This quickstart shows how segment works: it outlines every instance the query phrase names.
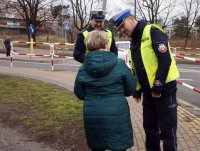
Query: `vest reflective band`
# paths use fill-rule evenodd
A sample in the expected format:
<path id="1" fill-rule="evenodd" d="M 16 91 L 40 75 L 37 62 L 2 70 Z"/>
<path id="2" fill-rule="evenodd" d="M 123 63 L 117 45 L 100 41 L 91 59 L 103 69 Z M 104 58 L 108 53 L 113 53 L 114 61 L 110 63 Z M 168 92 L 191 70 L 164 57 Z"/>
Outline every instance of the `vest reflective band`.
<path id="1" fill-rule="evenodd" d="M 112 39 L 112 35 L 111 31 L 106 29 L 106 31 L 108 38 L 108 43 L 109 49 L 111 47 Z M 84 38 L 86 38 L 89 32 L 88 32 L 86 29 L 83 33 Z M 88 51 L 87 49 L 86 51 Z"/>
<path id="2" fill-rule="evenodd" d="M 146 25 L 143 32 L 142 36 L 140 49 L 141 53 L 141 55 L 145 70 L 146 71 L 148 80 L 151 88 L 153 87 L 153 84 L 155 79 L 156 73 L 158 66 L 158 60 L 152 47 L 152 43 L 150 29 L 151 31 L 151 26 L 153 26 L 157 28 L 163 32 L 163 30 L 159 25 L 153 24 L 151 25 Z M 171 59 L 171 63 L 166 81 L 164 82 L 167 83 L 176 79 L 180 76 L 179 73 L 178 69 L 175 63 L 175 60 L 170 50 L 170 46 L 168 42 L 168 48 L 170 55 Z M 141 87 L 138 82 L 138 86 L 136 86 L 136 90 L 139 90 L 140 86 Z M 134 66 L 133 60 L 132 62 L 133 66 Z M 131 58 L 132 60 L 132 57 Z"/>

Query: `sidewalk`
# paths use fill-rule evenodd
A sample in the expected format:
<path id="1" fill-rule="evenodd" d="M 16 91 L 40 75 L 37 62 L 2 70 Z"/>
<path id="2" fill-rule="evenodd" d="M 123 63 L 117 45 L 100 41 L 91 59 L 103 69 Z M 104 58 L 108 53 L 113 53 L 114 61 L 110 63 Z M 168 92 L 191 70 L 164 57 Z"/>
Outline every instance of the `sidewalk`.
<path id="1" fill-rule="evenodd" d="M 200 151 L 200 118 L 199 118 L 182 107 L 178 106 L 178 134 L 177 132 L 178 139 L 178 151 Z M 73 90 L 73 87 L 76 74 L 75 72 L 63 71 L 47 71 L 35 69 L 21 68 L 13 68 L 0 66 L 0 74 L 5 74 L 14 75 L 32 78 L 59 85 L 70 90 Z M 128 101 L 130 105 L 131 114 L 133 129 L 134 127 L 134 138 L 135 146 L 130 149 L 127 150 L 129 151 L 145 151 L 144 140 L 145 140 L 145 136 L 142 123 L 142 107 L 141 103 L 136 103 L 131 96 L 128 100 Z"/>

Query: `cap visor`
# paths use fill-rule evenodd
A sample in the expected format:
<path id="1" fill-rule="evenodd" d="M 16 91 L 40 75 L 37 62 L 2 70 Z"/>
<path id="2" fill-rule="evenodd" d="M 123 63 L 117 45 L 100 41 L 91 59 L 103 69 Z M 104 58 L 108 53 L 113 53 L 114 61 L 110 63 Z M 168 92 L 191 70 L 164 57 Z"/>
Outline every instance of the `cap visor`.
<path id="1" fill-rule="evenodd" d="M 117 28 L 118 31 L 124 22 L 124 19 Z"/>

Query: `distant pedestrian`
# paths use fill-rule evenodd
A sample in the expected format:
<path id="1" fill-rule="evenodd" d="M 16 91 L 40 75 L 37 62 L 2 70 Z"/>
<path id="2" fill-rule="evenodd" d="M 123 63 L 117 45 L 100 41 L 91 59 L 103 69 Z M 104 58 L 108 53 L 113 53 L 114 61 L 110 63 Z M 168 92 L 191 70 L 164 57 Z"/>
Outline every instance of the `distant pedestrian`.
<path id="1" fill-rule="evenodd" d="M 130 70 L 122 59 L 117 59 L 117 56 L 113 52 L 109 51 L 108 42 L 108 37 L 105 31 L 99 31 L 95 30 L 88 33 L 88 35 L 85 40 L 86 46 L 89 52 L 86 54 L 83 65 L 79 69 L 76 79 L 75 83 L 74 92 L 79 99 L 84 100 L 83 115 L 84 113 L 84 125 L 88 146 L 94 151 L 104 151 L 108 149 L 112 151 L 124 151 L 132 146 L 133 146 L 133 134 L 130 116 L 130 112 L 128 104 L 126 98 L 128 96 L 134 95 L 135 89 L 136 84 L 135 79 Z"/>
<path id="2" fill-rule="evenodd" d="M 4 45 L 6 49 L 6 55 L 7 57 L 10 56 L 11 44 L 10 36 L 9 38 L 8 35 L 4 41 Z"/>

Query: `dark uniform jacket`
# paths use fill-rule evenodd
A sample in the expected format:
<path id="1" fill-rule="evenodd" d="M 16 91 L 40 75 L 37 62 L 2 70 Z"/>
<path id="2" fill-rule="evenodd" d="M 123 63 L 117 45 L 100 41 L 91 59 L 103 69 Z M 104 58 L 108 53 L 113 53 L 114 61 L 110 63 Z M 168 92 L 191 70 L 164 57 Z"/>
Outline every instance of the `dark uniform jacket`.
<path id="1" fill-rule="evenodd" d="M 92 51 L 87 54 L 83 65 L 79 69 L 76 79 L 75 84 L 74 91 L 77 97 L 84 100 L 84 109 L 83 107 L 85 133 L 89 147 L 93 149 L 99 149 L 103 150 L 107 149 L 114 150 L 123 150 L 128 148 L 133 145 L 133 138 L 129 107 L 127 102 L 126 97 L 127 96 L 133 95 L 136 86 L 135 79 L 132 74 L 130 69 L 128 68 L 123 60 L 117 58 L 112 52 L 108 51 Z"/>
<path id="2" fill-rule="evenodd" d="M 86 48 L 84 41 L 84 37 L 83 32 L 86 30 L 89 32 L 93 30 L 94 29 L 90 26 L 92 25 L 89 25 L 88 28 L 82 31 L 77 35 L 77 38 L 75 46 L 73 55 L 75 60 L 81 63 L 85 62 L 84 61 L 85 56 Z M 118 55 L 118 50 L 115 44 L 115 41 L 112 35 L 112 41 L 110 49 L 111 53 L 112 51 L 117 57 Z M 103 29 L 101 30 L 105 30 L 105 31 L 107 30 Z"/>
<path id="3" fill-rule="evenodd" d="M 11 43 L 10 45 L 11 40 L 9 39 L 5 39 L 4 44 L 4 45 L 6 49 L 10 49 L 11 47 Z"/>
<path id="4" fill-rule="evenodd" d="M 152 89 L 150 87 L 145 69 L 143 63 L 141 56 L 140 47 L 143 31 L 148 22 L 144 21 L 139 21 L 131 36 L 132 37 L 131 44 L 131 48 L 132 58 L 134 62 L 136 70 L 136 73 L 138 77 L 138 80 L 141 86 L 141 90 L 140 92 L 145 92 L 143 93 L 151 98 L 151 94 L 152 90 L 153 92 L 158 94 L 165 93 L 167 91 L 168 87 L 176 87 L 176 82 L 174 81 L 170 82 L 166 84 L 165 83 L 168 73 L 171 62 L 170 54 L 167 45 L 168 47 L 168 39 L 167 35 L 159 30 L 158 28 L 154 27 L 151 28 L 151 34 L 152 46 L 158 59 L 158 67 L 155 80 L 157 81 L 157 85 L 155 82 Z M 159 46 L 164 44 L 167 48 L 167 51 L 165 52 L 160 51 Z"/>

